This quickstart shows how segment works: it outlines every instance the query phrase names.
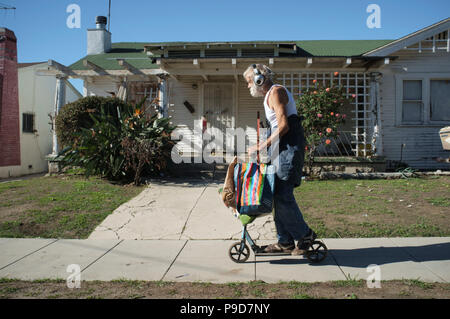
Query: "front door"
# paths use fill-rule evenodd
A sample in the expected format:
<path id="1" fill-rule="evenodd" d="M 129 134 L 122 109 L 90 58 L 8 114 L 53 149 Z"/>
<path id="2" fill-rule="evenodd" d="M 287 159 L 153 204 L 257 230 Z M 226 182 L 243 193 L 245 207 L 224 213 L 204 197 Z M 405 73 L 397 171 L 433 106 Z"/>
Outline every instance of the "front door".
<path id="1" fill-rule="evenodd" d="M 227 136 L 226 128 L 234 128 L 233 111 L 233 84 L 229 84 L 205 84 L 204 89 L 204 115 L 207 121 L 207 128 L 216 128 L 222 132 L 223 140 L 223 145 L 219 145 L 214 152 L 218 155 L 225 152 L 227 148 L 234 151 L 234 139 L 233 135 Z"/>

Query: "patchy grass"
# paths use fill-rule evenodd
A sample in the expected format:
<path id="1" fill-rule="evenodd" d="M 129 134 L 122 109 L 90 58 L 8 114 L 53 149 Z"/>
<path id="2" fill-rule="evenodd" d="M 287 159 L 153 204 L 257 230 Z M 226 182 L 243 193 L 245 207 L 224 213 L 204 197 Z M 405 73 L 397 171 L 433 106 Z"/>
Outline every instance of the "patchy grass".
<path id="1" fill-rule="evenodd" d="M 291 299 L 317 299 L 321 298 L 334 299 L 345 299 L 390 298 L 398 299 L 409 298 L 413 299 L 424 298 L 441 298 L 450 299 L 450 283 L 426 283 L 419 280 L 398 280 L 381 282 L 381 288 L 368 288 L 363 280 L 353 281 L 303 283 L 301 282 L 258 283 L 246 282 L 218 284 L 209 283 L 201 284 L 193 282 L 171 282 L 151 281 L 117 280 L 108 282 L 102 281 L 82 281 L 80 288 L 69 289 L 64 280 L 55 280 L 27 281 L 0 278 L 0 298 L 33 298 L 60 299 L 106 299 L 179 298 L 201 299 L 208 298 L 238 298 Z"/>
<path id="2" fill-rule="evenodd" d="M 300 187 L 296 188 L 294 194 L 306 221 L 316 232 L 321 237 L 329 238 L 350 237 L 409 237 L 450 236 L 450 221 L 448 217 L 450 213 L 450 176 L 432 176 L 417 178 L 381 180 L 344 180 L 304 181 Z"/>
<path id="3" fill-rule="evenodd" d="M 43 176 L 22 180 L 0 183 L 0 237 L 13 237 L 17 238 L 25 237 L 60 238 L 86 238 L 95 228 L 99 224 L 120 205 L 139 194 L 146 186 L 134 187 L 136 186 L 114 184 L 104 179 L 92 176 L 87 179 L 77 173 L 71 172 L 63 175 L 51 176 Z"/>

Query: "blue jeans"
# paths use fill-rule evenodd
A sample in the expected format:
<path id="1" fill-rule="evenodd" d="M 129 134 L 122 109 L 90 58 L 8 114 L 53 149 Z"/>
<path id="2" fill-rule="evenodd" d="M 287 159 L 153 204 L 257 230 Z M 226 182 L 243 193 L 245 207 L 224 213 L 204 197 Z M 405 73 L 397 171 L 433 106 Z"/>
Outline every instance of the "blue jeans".
<path id="1" fill-rule="evenodd" d="M 274 202 L 274 211 L 275 209 L 274 219 L 278 236 L 278 242 L 284 244 L 290 244 L 294 243 L 294 240 L 299 240 L 306 236 L 310 229 L 304 220 L 301 212 L 298 206 L 293 193 L 294 185 L 286 181 L 281 180 L 276 175 L 275 179 Z"/>

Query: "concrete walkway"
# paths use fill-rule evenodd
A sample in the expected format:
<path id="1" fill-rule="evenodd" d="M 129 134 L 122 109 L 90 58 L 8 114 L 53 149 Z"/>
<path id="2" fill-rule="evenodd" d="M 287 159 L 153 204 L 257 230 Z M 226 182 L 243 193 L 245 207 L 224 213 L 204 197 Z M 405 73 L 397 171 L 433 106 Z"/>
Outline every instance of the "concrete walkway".
<path id="1" fill-rule="evenodd" d="M 81 280 L 111 280 L 116 279 L 180 281 L 202 281 L 216 283 L 258 280 L 268 282 L 291 281 L 309 282 L 354 279 L 366 279 L 370 275 L 366 267 L 373 264 L 380 266 L 380 280 L 405 279 L 417 279 L 428 282 L 450 282 L 450 237 L 438 238 L 383 238 L 323 239 L 329 250 L 329 254 L 325 260 L 318 264 L 310 264 L 305 258 L 288 256 L 256 257 L 252 254 L 247 262 L 242 264 L 233 263 L 228 256 L 228 249 L 234 240 L 140 240 L 96 239 L 74 240 L 38 239 L 18 239 L 0 238 L 0 278 L 17 278 L 27 280 L 54 278 L 65 279 L 71 274 L 67 270 L 68 265 L 77 264 L 81 272 Z M 261 240 L 258 244 L 268 242 Z"/>
<path id="2" fill-rule="evenodd" d="M 168 181 L 153 182 L 136 197 L 120 206 L 101 223 L 90 235 L 89 239 L 184 239 L 239 239 L 242 228 L 242 224 L 233 215 L 231 210 L 225 207 L 217 190 L 223 185 L 217 182 L 203 181 L 168 180 Z M 254 239 L 276 239 L 276 230 L 272 215 L 267 215 L 259 218 L 249 226 L 250 233 Z"/>

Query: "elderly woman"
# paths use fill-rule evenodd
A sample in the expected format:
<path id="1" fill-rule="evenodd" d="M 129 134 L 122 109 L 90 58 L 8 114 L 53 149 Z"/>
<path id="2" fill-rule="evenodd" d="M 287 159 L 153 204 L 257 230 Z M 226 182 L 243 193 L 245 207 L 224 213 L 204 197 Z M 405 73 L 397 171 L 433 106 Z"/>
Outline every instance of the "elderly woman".
<path id="1" fill-rule="evenodd" d="M 275 212 L 274 219 L 278 236 L 278 242 L 267 246 L 265 252 L 270 253 L 289 252 L 293 255 L 300 255 L 305 253 L 309 246 L 317 236 L 307 225 L 295 200 L 293 193 L 294 188 L 300 186 L 304 157 L 304 149 L 305 145 L 303 128 L 301 124 L 301 120 L 298 116 L 295 102 L 292 95 L 284 86 L 273 83 L 273 73 L 267 66 L 260 64 L 253 64 L 247 68 L 243 75 L 248 84 L 252 97 L 264 97 L 265 116 L 270 127 L 270 134 L 266 140 L 258 146 L 251 146 L 248 151 L 250 156 L 257 151 L 260 151 L 269 147 L 269 155 L 276 170 L 274 200 L 274 208 Z M 298 241 L 296 246 L 294 241 Z"/>

